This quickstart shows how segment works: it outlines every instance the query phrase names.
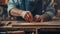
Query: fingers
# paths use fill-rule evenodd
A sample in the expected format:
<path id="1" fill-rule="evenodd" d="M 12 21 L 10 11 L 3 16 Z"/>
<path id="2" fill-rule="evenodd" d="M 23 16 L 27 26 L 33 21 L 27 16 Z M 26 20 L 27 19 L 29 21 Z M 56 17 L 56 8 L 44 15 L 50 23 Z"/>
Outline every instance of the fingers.
<path id="1" fill-rule="evenodd" d="M 34 18 L 34 22 L 42 22 L 46 19 L 45 18 L 43 15 L 39 16 L 41 15 L 36 15 Z"/>
<path id="2" fill-rule="evenodd" d="M 28 11 L 25 15 L 24 19 L 28 22 L 31 22 L 33 19 L 32 14 L 29 12 Z"/>
<path id="3" fill-rule="evenodd" d="M 29 21 L 33 21 L 33 17 L 31 13 L 28 13 L 29 17 Z"/>
<path id="4" fill-rule="evenodd" d="M 37 16 L 34 17 L 34 22 L 37 22 L 38 20 Z"/>
<path id="5" fill-rule="evenodd" d="M 27 23 L 28 18 L 27 14 L 26 16 L 25 14 L 24 18 L 26 21 Z"/>
<path id="6" fill-rule="evenodd" d="M 34 22 L 40 22 L 41 21 L 40 16 L 41 15 L 36 15 L 34 18 Z"/>
<path id="7" fill-rule="evenodd" d="M 42 20 L 39 22 L 43 22 L 45 20 L 43 18 L 39 18 Z"/>
<path id="8" fill-rule="evenodd" d="M 44 16 L 46 15 L 42 15 L 40 16 L 41 22 L 45 22 L 47 18 L 47 17 Z"/>

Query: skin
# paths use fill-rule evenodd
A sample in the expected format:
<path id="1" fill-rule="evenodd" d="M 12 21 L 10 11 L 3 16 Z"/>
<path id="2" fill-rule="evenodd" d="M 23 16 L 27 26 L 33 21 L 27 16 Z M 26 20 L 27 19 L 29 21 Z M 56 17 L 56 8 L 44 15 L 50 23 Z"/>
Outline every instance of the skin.
<path id="1" fill-rule="evenodd" d="M 12 9 L 10 12 L 11 15 L 15 16 L 19 16 L 26 20 L 28 22 L 33 22 L 31 21 L 38 22 L 43 22 L 44 20 L 45 19 L 49 16 L 46 14 L 44 14 L 40 16 L 40 15 L 34 17 L 34 19 L 30 11 L 29 12 L 21 10 L 19 10 L 15 8 L 16 9 Z M 25 15 L 22 16 L 23 12 L 26 12 Z M 24 16 L 24 17 L 23 18 L 23 16 Z"/>
<path id="2" fill-rule="evenodd" d="M 44 15 L 39 15 L 34 17 L 34 21 L 37 22 L 43 22 L 47 19 L 48 15 L 46 14 L 42 14 Z"/>
<path id="3" fill-rule="evenodd" d="M 26 12 L 28 11 L 19 10 L 15 8 L 11 10 L 10 13 L 12 16 L 19 16 L 23 18 L 24 19 L 29 22 L 33 21 L 33 18 L 31 17 L 33 17 L 30 11 Z M 24 13 L 25 11 L 25 15 Z"/>

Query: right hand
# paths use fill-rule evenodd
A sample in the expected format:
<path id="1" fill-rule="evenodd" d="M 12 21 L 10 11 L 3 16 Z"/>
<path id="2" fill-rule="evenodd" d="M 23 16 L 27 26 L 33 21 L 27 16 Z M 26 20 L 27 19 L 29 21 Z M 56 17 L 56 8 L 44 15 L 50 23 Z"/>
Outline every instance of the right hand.
<path id="1" fill-rule="evenodd" d="M 22 11 L 21 16 L 21 17 L 27 21 L 27 22 L 31 22 L 33 19 L 33 17 L 30 11 Z"/>

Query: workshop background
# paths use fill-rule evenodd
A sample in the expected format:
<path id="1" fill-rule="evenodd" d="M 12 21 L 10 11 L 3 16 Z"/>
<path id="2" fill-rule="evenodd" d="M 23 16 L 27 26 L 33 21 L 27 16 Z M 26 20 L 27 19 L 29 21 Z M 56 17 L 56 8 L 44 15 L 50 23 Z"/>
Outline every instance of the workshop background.
<path id="1" fill-rule="evenodd" d="M 0 20 L 6 20 L 4 21 L 9 20 L 7 21 L 12 20 L 16 20 L 16 18 L 14 17 L 10 17 L 7 12 L 7 6 L 8 0 L 0 0 Z M 56 12 L 56 16 L 58 16 L 53 18 L 58 19 L 59 19 L 60 15 L 60 0 L 54 0 L 53 4 Z"/>

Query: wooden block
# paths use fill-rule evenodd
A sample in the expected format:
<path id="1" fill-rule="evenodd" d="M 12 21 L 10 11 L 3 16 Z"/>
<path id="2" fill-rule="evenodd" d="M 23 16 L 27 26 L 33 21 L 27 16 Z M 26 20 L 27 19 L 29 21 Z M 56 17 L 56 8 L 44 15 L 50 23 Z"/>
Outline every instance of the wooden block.
<path id="1" fill-rule="evenodd" d="M 11 31 L 9 32 L 8 30 L 7 34 L 24 34 L 24 31 Z"/>

